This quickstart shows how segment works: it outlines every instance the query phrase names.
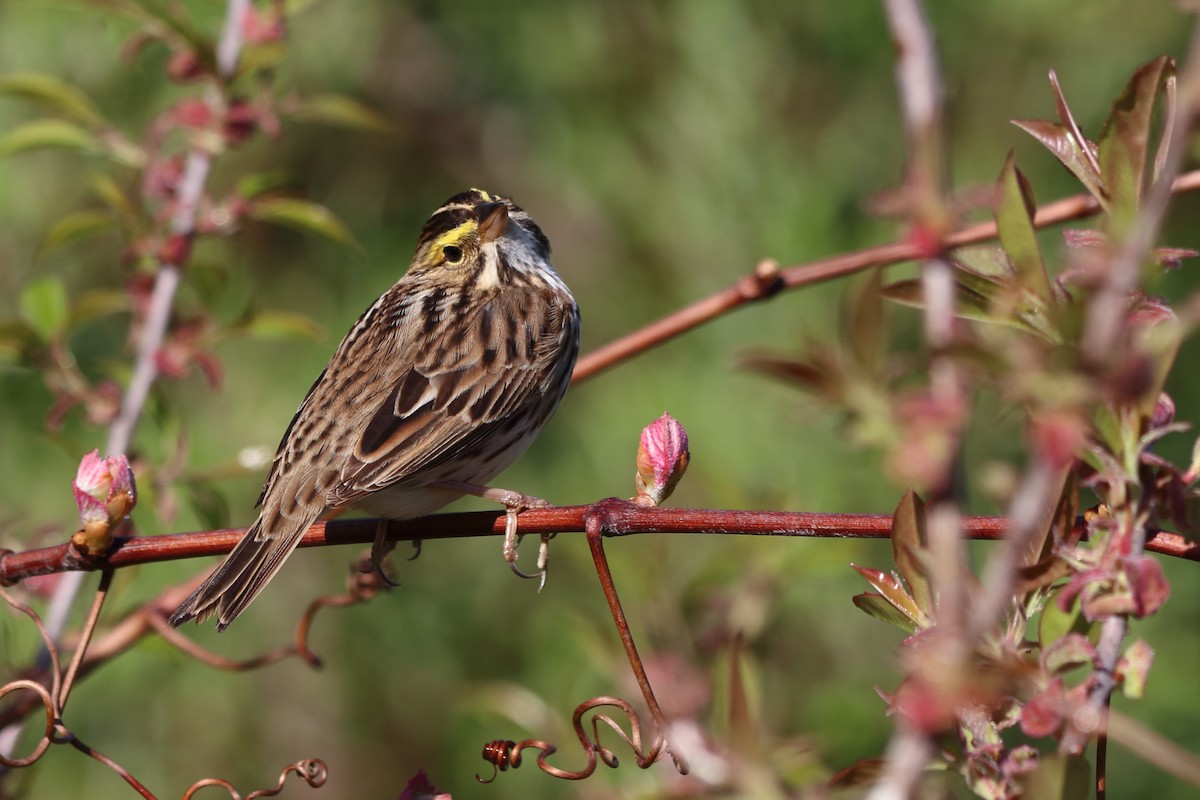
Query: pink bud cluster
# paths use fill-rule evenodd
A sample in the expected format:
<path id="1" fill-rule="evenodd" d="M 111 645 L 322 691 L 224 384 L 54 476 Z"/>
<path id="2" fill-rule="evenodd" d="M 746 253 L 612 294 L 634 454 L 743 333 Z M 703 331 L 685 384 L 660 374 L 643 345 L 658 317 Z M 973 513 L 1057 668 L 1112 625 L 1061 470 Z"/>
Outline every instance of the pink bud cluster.
<path id="1" fill-rule="evenodd" d="M 111 529 L 114 524 L 128 516 L 136 503 L 136 486 L 133 473 L 125 455 L 102 458 L 96 449 L 81 459 L 73 485 L 73 492 L 80 516 L 81 527 L 71 540 L 90 555 L 97 555 L 107 550 L 112 538 Z"/>

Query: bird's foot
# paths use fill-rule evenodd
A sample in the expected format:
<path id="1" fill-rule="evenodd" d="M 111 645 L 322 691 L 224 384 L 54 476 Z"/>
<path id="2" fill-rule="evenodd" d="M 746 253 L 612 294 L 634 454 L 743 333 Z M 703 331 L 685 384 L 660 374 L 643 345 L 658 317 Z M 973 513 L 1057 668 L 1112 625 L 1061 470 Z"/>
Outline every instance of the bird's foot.
<path id="1" fill-rule="evenodd" d="M 389 521 L 381 518 L 377 523 L 375 539 L 372 544 L 370 559 L 370 567 L 386 585 L 394 588 L 400 585 L 399 582 L 393 580 L 386 572 L 384 566 L 385 559 L 394 549 L 397 543 L 387 540 Z"/>
<path id="2" fill-rule="evenodd" d="M 446 488 L 472 495 L 504 505 L 506 510 L 505 537 L 503 547 L 503 558 L 517 577 L 539 580 L 539 593 L 545 585 L 549 551 L 548 543 L 554 534 L 542 534 L 537 563 L 538 571 L 532 574 L 522 571 L 517 565 L 519 544 L 522 537 L 518 530 L 518 513 L 531 508 L 546 508 L 552 505 L 541 498 L 505 489 L 450 481 L 445 481 L 438 484 L 439 488 Z"/>

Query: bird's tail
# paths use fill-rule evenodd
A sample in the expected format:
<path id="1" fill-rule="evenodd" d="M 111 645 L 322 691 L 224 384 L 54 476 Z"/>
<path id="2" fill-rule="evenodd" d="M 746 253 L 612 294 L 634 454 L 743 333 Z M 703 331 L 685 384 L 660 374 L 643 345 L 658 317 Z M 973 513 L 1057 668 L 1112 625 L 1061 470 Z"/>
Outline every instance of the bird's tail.
<path id="1" fill-rule="evenodd" d="M 261 515 L 238 543 L 225 560 L 175 611 L 168 620 L 171 625 L 177 627 L 190 620 L 203 621 L 212 616 L 216 615 L 218 631 L 223 630 L 250 604 L 275 574 L 298 544 L 312 520 L 284 532 L 267 535 L 264 517 Z"/>

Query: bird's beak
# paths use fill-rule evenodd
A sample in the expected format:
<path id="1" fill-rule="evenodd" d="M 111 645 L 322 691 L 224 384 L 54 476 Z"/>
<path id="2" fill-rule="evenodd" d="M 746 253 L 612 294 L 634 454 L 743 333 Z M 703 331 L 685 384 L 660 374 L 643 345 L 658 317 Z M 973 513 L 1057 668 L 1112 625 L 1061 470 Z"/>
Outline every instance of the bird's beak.
<path id="1" fill-rule="evenodd" d="M 484 203 L 479 206 L 479 235 L 485 244 L 496 240 L 504 233 L 508 226 L 510 220 L 507 205 L 503 203 Z"/>

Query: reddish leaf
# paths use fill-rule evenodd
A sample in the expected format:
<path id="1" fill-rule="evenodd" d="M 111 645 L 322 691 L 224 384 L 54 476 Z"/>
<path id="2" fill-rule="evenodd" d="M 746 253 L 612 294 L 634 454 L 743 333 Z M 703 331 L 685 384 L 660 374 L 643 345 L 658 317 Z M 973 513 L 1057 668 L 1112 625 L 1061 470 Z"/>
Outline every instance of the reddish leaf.
<path id="1" fill-rule="evenodd" d="M 1140 618 L 1154 614 L 1169 597 L 1170 587 L 1158 559 L 1148 556 L 1127 559 L 1124 565 L 1132 598 L 1132 608 L 1130 612 L 1133 616 Z"/>
<path id="2" fill-rule="evenodd" d="M 1077 248 L 1101 248 L 1105 250 L 1109 249 L 1109 240 L 1107 235 L 1102 231 L 1094 229 L 1079 229 L 1067 228 L 1062 231 L 1064 241 L 1068 247 Z"/>
<path id="3" fill-rule="evenodd" d="M 891 712 L 900 715 L 912 726 L 918 730 L 927 733 L 939 733 L 947 730 L 955 724 L 957 715 L 952 699 L 948 697 L 943 687 L 920 677 L 918 673 L 911 673 L 898 689 L 892 703 Z"/>
<path id="4" fill-rule="evenodd" d="M 1055 678 L 1048 686 L 1033 697 L 1022 708 L 1020 714 L 1020 725 L 1025 734 L 1034 738 L 1048 736 L 1056 732 L 1064 723 L 1062 710 L 1067 706 L 1061 679 Z"/>
<path id="5" fill-rule="evenodd" d="M 882 368 L 886 349 L 886 319 L 880 290 L 882 269 L 874 269 L 869 272 L 865 279 L 857 282 L 845 296 L 844 309 L 840 317 L 843 329 L 842 337 L 847 343 L 856 363 L 869 375 L 877 375 Z"/>
<path id="6" fill-rule="evenodd" d="M 1187 248 L 1175 248 L 1165 247 L 1163 248 L 1157 248 L 1151 251 L 1151 257 L 1153 261 L 1169 270 L 1178 269 L 1181 265 L 1182 259 L 1200 256 L 1200 251 Z"/>
<path id="7" fill-rule="evenodd" d="M 439 793 L 427 777 L 422 768 L 409 780 L 404 789 L 396 800 L 451 800 L 451 796 L 447 793 Z"/>
<path id="8" fill-rule="evenodd" d="M 1098 142 L 1098 157 L 1105 186 L 1111 199 L 1110 217 L 1118 233 L 1122 235 L 1132 221 L 1139 207 L 1144 189 L 1149 138 L 1155 101 L 1166 77 L 1174 73 L 1174 62 L 1164 55 L 1139 68 L 1114 103 Z"/>
<path id="9" fill-rule="evenodd" d="M 793 357 L 764 354 L 746 356 L 741 359 L 741 365 L 786 381 L 798 383 L 807 390 L 826 400 L 837 402 L 843 397 L 847 384 L 847 376 L 835 353 L 822 349 L 814 348 L 799 357 Z"/>
<path id="10" fill-rule="evenodd" d="M 1046 671 L 1051 674 L 1056 674 L 1069 671 L 1078 667 L 1092 664 L 1096 656 L 1095 648 L 1086 637 L 1078 633 L 1069 633 L 1058 640 L 1046 646 L 1042 654 L 1042 662 Z"/>
<path id="11" fill-rule="evenodd" d="M 929 583 L 922 570 L 918 554 L 927 546 L 925 504 L 913 490 L 908 489 L 893 513 L 891 541 L 893 549 L 893 557 L 900 576 L 908 587 L 916 607 L 926 614 L 930 614 L 933 608 L 932 597 Z"/>
<path id="12" fill-rule="evenodd" d="M 1039 763 L 1039 755 L 1036 749 L 1029 745 L 1018 745 L 1005 756 L 1001 764 L 1001 773 L 1007 778 L 1011 778 L 1028 773 L 1036 769 Z"/>
<path id="13" fill-rule="evenodd" d="M 828 782 L 828 787 L 837 789 L 874 785 L 884 773 L 884 769 L 887 763 L 884 759 L 876 758 L 869 758 L 860 760 L 834 774 Z"/>
<path id="14" fill-rule="evenodd" d="M 1108 203 L 1099 171 L 1093 168 L 1082 147 L 1075 142 L 1069 131 L 1058 125 L 1044 120 L 1012 120 L 1013 124 L 1030 134 L 1041 143 L 1069 170 L 1073 173 L 1105 209 Z M 1093 147 L 1089 141 L 1083 147 Z"/>

